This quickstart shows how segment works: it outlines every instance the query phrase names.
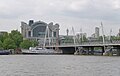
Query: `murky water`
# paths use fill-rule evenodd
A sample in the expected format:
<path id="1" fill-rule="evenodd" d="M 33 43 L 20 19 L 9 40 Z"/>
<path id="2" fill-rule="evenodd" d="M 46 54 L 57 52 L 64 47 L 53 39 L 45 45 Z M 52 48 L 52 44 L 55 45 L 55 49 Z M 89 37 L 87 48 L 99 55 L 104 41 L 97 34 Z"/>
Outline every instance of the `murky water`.
<path id="1" fill-rule="evenodd" d="M 0 56 L 0 76 L 120 76 L 120 57 L 116 57 L 98 56 L 83 56 L 65 55 L 8 55 L 6 56 Z"/>

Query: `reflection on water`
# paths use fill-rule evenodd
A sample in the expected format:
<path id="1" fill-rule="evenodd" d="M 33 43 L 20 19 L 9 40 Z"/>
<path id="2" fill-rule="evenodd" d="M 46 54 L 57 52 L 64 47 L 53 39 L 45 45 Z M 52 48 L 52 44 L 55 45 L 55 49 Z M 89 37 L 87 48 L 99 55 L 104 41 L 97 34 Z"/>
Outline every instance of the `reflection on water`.
<path id="1" fill-rule="evenodd" d="M 120 57 L 115 57 L 97 56 L 83 56 L 65 55 L 8 55 L 6 56 L 0 56 L 0 76 L 120 76 Z"/>

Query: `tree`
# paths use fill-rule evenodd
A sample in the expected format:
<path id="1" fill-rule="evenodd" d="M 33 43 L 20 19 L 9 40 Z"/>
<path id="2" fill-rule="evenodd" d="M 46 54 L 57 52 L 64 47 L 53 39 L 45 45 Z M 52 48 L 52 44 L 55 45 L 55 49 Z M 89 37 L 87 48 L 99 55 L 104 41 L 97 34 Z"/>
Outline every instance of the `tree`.
<path id="1" fill-rule="evenodd" d="M 3 49 L 3 45 L 1 39 L 0 42 L 0 49 Z"/>
<path id="2" fill-rule="evenodd" d="M 32 42 L 32 47 L 38 46 L 38 42 L 34 40 L 30 41 Z"/>
<path id="3" fill-rule="evenodd" d="M 0 39 L 2 43 L 6 38 L 10 37 L 9 36 L 7 32 L 4 32 L 4 33 L 0 35 Z"/>
<path id="4" fill-rule="evenodd" d="M 3 44 L 4 49 L 15 49 L 16 47 L 14 40 L 13 40 L 10 38 L 6 38 L 3 43 Z"/>
<path id="5" fill-rule="evenodd" d="M 23 40 L 23 42 L 21 42 L 20 47 L 24 49 L 30 49 L 28 48 L 32 46 L 32 42 L 29 40 Z"/>
<path id="6" fill-rule="evenodd" d="M 23 37 L 21 33 L 17 30 L 12 30 L 10 34 L 9 35 L 11 39 L 13 39 L 17 47 L 19 47 L 21 42 L 23 41 Z"/>

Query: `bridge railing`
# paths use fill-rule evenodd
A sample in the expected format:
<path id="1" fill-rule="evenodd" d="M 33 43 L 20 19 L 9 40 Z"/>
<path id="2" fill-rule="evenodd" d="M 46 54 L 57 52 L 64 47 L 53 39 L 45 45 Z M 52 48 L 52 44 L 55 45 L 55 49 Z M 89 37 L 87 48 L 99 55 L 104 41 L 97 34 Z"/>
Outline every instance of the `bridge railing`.
<path id="1" fill-rule="evenodd" d="M 50 44 L 46 44 L 46 46 L 53 46 L 60 45 L 64 46 L 65 45 L 96 45 L 103 44 L 103 42 L 101 41 L 83 41 L 85 42 L 77 43 L 77 42 L 74 44 L 73 42 L 69 43 L 62 43 L 58 44 L 54 43 L 52 45 L 52 43 L 49 45 Z M 105 41 L 104 45 L 105 44 L 120 44 L 120 40 L 115 40 L 111 41 Z"/>
<path id="2" fill-rule="evenodd" d="M 60 43 L 60 45 L 89 45 L 98 44 L 103 44 L 103 42 L 101 41 L 83 41 L 85 42 L 78 43 L 76 42 L 75 44 L 73 43 Z M 105 44 L 120 44 L 120 40 L 115 40 L 111 41 L 105 41 L 104 45 Z"/>

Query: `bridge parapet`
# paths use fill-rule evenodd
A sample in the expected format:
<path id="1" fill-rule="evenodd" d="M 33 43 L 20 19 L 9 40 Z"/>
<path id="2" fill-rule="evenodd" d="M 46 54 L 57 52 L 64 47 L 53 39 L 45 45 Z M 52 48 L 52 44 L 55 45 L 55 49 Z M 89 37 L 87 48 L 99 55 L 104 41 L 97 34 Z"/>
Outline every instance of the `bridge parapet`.
<path id="1" fill-rule="evenodd" d="M 76 42 L 75 44 L 73 43 L 61 43 L 60 45 L 92 45 L 99 44 L 103 44 L 103 42 L 101 41 L 88 41 L 84 42 L 78 43 Z M 105 44 L 120 44 L 120 40 L 115 40 L 111 41 L 105 41 L 104 45 Z"/>
<path id="2" fill-rule="evenodd" d="M 120 43 L 120 40 L 115 40 L 111 41 L 105 41 L 104 45 L 102 41 L 90 41 L 79 43 L 74 43 L 76 44 L 72 43 L 61 43 L 58 45 L 57 43 L 57 46 L 54 42 L 54 44 L 49 44 L 51 45 L 46 44 L 47 48 L 48 46 L 52 47 L 63 46 L 63 47 L 66 46 L 105 46 L 103 45 L 109 46 L 107 45 L 113 46 L 111 45 L 117 46 L 118 45 L 119 47 Z"/>

